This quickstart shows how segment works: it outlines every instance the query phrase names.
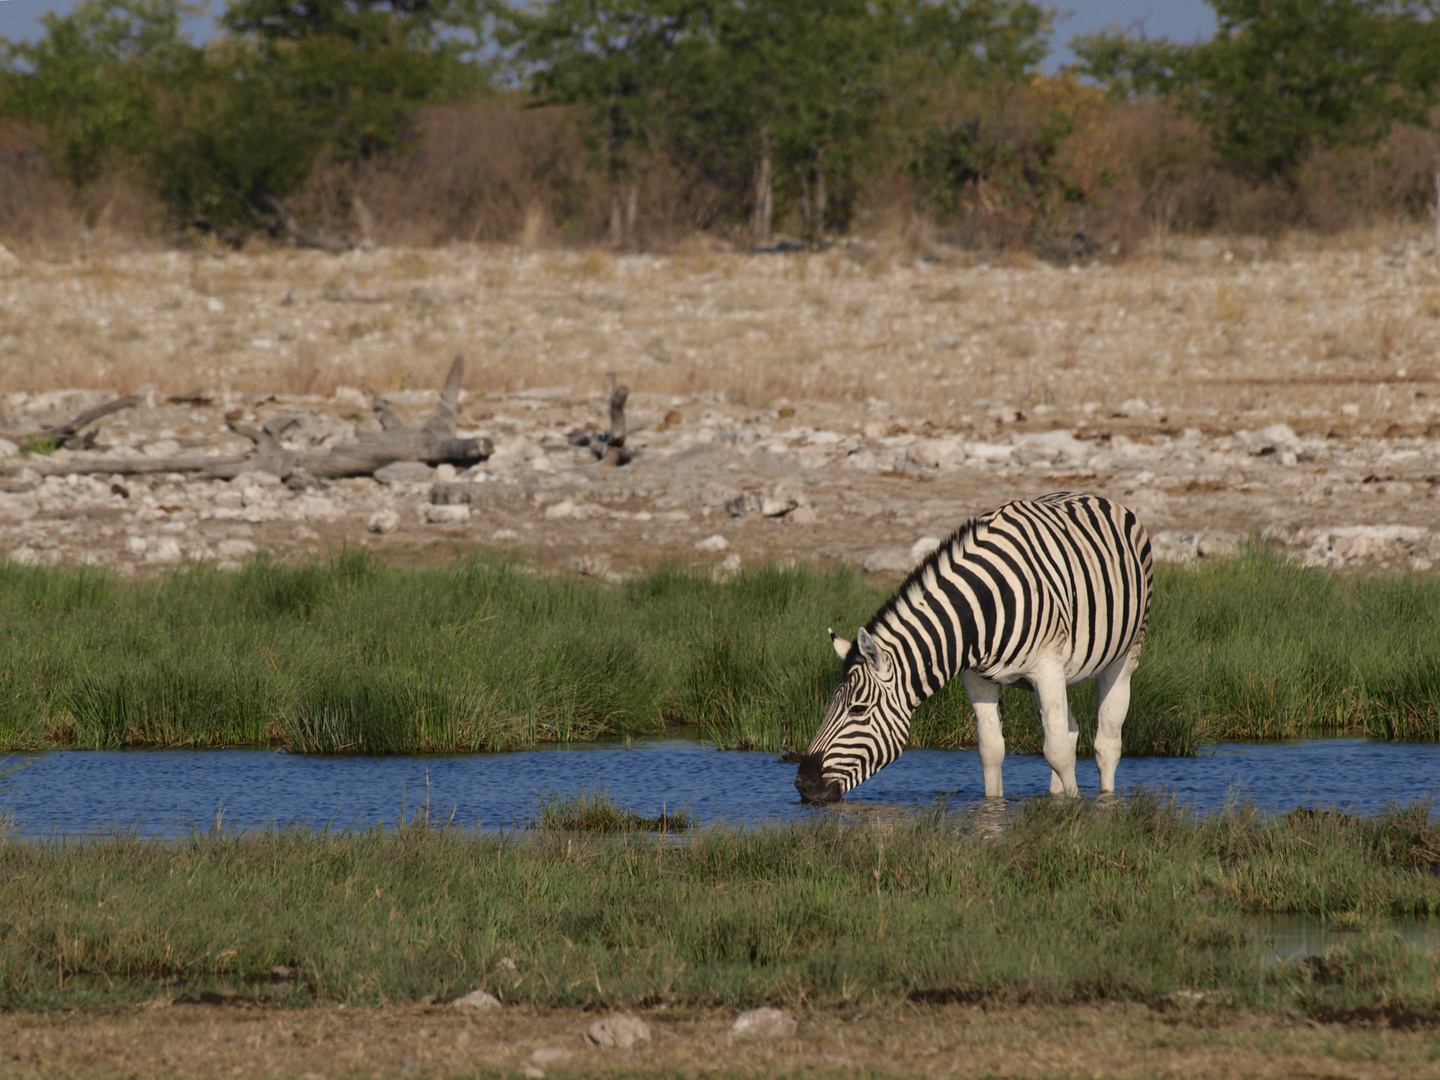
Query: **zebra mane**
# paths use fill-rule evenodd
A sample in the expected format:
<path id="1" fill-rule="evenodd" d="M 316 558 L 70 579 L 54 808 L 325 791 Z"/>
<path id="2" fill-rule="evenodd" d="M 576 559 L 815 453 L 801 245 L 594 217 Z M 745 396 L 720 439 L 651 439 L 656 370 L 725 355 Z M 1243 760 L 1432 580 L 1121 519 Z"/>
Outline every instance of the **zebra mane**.
<path id="1" fill-rule="evenodd" d="M 865 626 L 867 632 L 873 634 L 878 626 L 892 614 L 911 586 L 922 580 L 926 571 L 936 567 L 942 555 L 953 546 L 967 540 L 983 525 L 988 523 L 995 515 L 993 511 L 980 516 L 970 518 L 953 531 L 941 544 L 916 566 Z M 857 643 L 852 642 L 844 664 L 844 670 L 847 674 L 861 659 Z"/>

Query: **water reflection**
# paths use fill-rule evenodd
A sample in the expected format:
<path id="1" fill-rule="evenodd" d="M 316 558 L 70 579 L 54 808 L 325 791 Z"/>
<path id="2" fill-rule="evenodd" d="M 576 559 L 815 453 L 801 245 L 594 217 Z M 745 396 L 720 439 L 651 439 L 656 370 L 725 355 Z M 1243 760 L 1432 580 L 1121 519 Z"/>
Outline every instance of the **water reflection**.
<path id="1" fill-rule="evenodd" d="M 1373 935 L 1398 937 L 1405 945 L 1429 951 L 1440 948 L 1440 919 L 1400 918 L 1382 920 L 1374 924 L 1357 927 L 1344 927 L 1333 922 L 1306 915 L 1276 915 L 1253 919 L 1253 924 L 1264 961 L 1271 964 L 1299 961 L 1311 956 L 1324 956 L 1334 948 L 1353 947 Z"/>

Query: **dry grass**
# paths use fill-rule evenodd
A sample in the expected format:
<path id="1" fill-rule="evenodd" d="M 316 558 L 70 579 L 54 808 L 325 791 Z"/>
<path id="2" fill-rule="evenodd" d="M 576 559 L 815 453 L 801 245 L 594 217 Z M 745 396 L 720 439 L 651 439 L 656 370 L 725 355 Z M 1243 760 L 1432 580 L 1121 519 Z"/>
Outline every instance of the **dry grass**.
<path id="1" fill-rule="evenodd" d="M 296 202 L 297 213 L 331 231 L 384 244 L 437 245 L 457 241 L 518 243 L 522 248 L 535 249 L 608 241 L 611 196 L 602 174 L 592 167 L 592 153 L 576 113 L 559 107 L 531 107 L 515 96 L 482 96 L 468 102 L 429 107 L 420 114 L 417 152 L 321 169 Z M 624 244 L 629 249 L 668 247 L 714 218 L 715 192 L 663 157 L 644 160 L 637 171 L 635 228 Z"/>
<path id="2" fill-rule="evenodd" d="M 472 393 L 564 385 L 586 393 L 612 371 L 648 393 L 722 395 L 753 407 L 795 399 L 849 403 L 861 409 L 857 422 L 884 421 L 891 407 L 951 427 L 1013 409 L 1049 423 L 1103 423 L 1127 401 L 1144 399 L 1152 422 L 1223 429 L 1237 412 L 1270 413 L 1302 430 L 1384 431 L 1391 423 L 1423 425 L 1432 413 L 1440 332 L 1440 282 L 1425 230 L 1388 227 L 1321 240 L 1305 233 L 1277 240 L 1166 240 L 1127 262 L 1066 271 L 1019 255 L 986 263 L 954 249 L 936 248 L 924 262 L 903 238 L 784 256 L 742 254 L 697 241 L 666 256 L 470 245 L 329 255 L 258 247 L 236 254 L 207 250 L 144 253 L 22 251 L 27 263 L 0 279 L 0 384 L 12 391 L 79 387 L 183 391 L 205 386 L 260 392 L 330 393 L 338 386 L 433 387 L 455 351 L 470 356 Z M 1342 404 L 1358 405 L 1358 418 L 1340 417 Z"/>
<path id="3" fill-rule="evenodd" d="M 724 1038 L 733 1015 L 722 1010 L 658 1010 L 645 1013 L 654 1041 L 631 1052 L 588 1049 L 580 1036 L 596 1017 L 588 1011 L 511 1009 L 474 1015 L 437 1007 L 292 1010 L 232 1007 L 221 1004 L 97 1012 L 0 1015 L 0 1043 L 7 1047 L 6 1076 L 297 1077 L 318 1078 L 416 1073 L 436 1077 L 513 1074 L 537 1061 L 553 1076 L 836 1075 L 1049 1077 L 1103 1075 L 1117 1077 L 1343 1076 L 1370 1075 L 1440 1076 L 1431 1031 L 1332 1025 L 1203 1010 L 1169 1013 L 1126 1005 L 1067 1007 L 942 1006 L 803 1017 L 796 1038 L 777 1042 L 729 1042 Z"/>

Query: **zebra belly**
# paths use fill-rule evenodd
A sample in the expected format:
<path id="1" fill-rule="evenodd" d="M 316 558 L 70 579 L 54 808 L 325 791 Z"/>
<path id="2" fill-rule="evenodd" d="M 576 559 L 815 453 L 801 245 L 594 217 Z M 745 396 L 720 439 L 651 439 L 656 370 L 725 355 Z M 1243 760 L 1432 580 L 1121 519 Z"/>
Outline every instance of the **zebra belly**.
<path id="1" fill-rule="evenodd" d="M 972 670 L 986 679 L 1004 685 L 1012 685 L 1019 682 L 1033 683 L 1030 677 L 1042 667 L 1058 661 L 1062 668 L 1067 687 L 1093 680 L 1106 666 L 1127 653 L 1133 643 L 1133 638 L 1114 646 L 1102 655 L 1090 657 L 1088 664 L 1082 656 L 1075 656 L 1073 647 L 1068 643 L 1063 647 L 1052 646 L 1034 650 L 1008 664 L 978 665 Z"/>

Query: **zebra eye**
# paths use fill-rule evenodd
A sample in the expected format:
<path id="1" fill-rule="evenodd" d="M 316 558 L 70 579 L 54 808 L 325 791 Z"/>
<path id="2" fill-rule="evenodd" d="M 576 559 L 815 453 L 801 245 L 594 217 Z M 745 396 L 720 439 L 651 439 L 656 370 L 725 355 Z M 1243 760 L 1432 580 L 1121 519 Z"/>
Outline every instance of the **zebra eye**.
<path id="1" fill-rule="evenodd" d="M 865 715 L 869 710 L 869 706 L 864 704 L 852 704 L 849 709 L 849 715 L 853 717 L 857 717 Z"/>

